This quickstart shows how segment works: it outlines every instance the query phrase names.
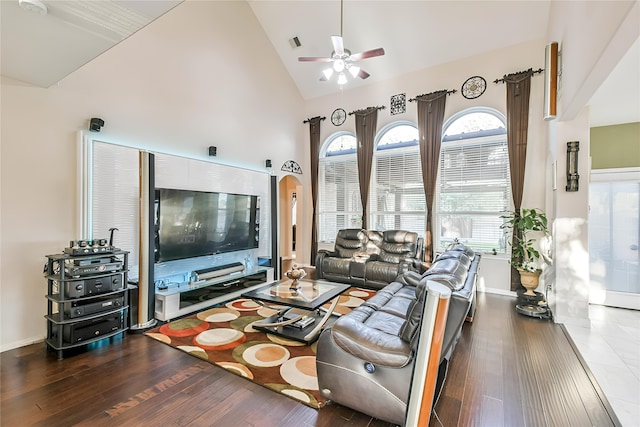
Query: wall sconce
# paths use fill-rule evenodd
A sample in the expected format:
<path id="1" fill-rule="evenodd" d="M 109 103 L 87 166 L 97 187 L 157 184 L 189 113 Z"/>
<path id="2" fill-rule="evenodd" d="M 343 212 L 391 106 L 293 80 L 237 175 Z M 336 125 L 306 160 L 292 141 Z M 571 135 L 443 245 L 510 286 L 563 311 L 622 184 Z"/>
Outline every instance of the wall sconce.
<path id="1" fill-rule="evenodd" d="M 567 143 L 567 165 L 566 167 L 567 181 L 566 192 L 573 192 L 578 191 L 579 187 L 578 161 L 579 141 L 572 141 Z"/>

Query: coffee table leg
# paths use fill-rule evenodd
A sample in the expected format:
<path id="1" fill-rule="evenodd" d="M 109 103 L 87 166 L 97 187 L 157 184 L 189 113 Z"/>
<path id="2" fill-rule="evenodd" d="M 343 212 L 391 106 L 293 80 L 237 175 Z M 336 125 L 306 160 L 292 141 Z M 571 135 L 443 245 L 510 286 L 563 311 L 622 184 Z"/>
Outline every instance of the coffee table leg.
<path id="1" fill-rule="evenodd" d="M 306 335 L 305 335 L 303 339 L 308 342 L 314 340 L 321 331 L 321 330 L 327 322 L 331 316 L 339 300 L 339 296 L 334 298 L 334 299 L 330 307 L 327 309 L 325 314 L 319 323 Z"/>

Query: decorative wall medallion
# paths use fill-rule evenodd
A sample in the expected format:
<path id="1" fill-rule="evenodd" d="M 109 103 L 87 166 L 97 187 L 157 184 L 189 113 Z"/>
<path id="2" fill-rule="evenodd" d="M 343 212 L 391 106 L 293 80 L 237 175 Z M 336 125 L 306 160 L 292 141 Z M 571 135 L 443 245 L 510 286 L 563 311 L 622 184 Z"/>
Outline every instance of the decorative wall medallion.
<path id="1" fill-rule="evenodd" d="M 284 163 L 281 168 L 282 171 L 295 173 L 299 174 L 303 174 L 301 168 L 298 163 L 292 160 L 289 160 Z"/>
<path id="2" fill-rule="evenodd" d="M 331 116 L 331 120 L 333 125 L 338 126 L 342 125 L 345 122 L 346 118 L 346 114 L 345 110 L 341 108 L 336 108 L 338 109 L 334 110 Z"/>
<path id="3" fill-rule="evenodd" d="M 461 90 L 463 96 L 468 99 L 474 99 L 479 97 L 483 94 L 486 89 L 486 81 L 483 77 L 479 76 L 474 76 L 467 79 L 462 85 Z"/>
<path id="4" fill-rule="evenodd" d="M 398 94 L 391 96 L 390 103 L 390 114 L 392 115 L 401 114 L 406 112 L 406 93 L 401 93 L 403 94 Z"/>

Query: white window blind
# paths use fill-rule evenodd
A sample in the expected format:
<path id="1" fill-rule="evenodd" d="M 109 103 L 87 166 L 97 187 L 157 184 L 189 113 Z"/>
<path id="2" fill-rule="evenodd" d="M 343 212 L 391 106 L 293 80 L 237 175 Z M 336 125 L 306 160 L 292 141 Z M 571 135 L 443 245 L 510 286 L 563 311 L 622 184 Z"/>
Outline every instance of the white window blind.
<path id="1" fill-rule="evenodd" d="M 504 252 L 506 248 L 504 234 L 500 227 L 503 222 L 500 217 L 510 206 L 511 195 L 508 154 L 506 134 L 458 141 L 446 141 L 442 143 L 440 156 L 439 177 L 436 194 L 437 208 L 436 234 L 439 238 L 439 247 L 447 246 L 455 237 L 477 250 Z"/>
<path id="2" fill-rule="evenodd" d="M 392 124 L 381 130 L 378 140 L 373 162 L 369 196 L 370 228 L 383 231 L 388 230 L 399 229 L 416 232 L 419 236 L 424 237 L 426 225 L 426 207 L 418 143 L 418 129 L 412 124 L 407 124 L 401 122 Z"/>
<path id="3" fill-rule="evenodd" d="M 133 273 L 137 272 L 139 241 L 139 153 L 138 149 L 101 142 L 93 141 L 92 153 L 91 200 L 91 217 L 92 238 L 109 238 L 109 228 L 114 227 L 118 229 L 114 234 L 114 246 L 130 252 L 129 259 L 129 266 Z"/>
<path id="4" fill-rule="evenodd" d="M 338 230 L 348 228 L 360 228 L 362 224 L 362 214 L 355 147 L 356 141 L 354 136 L 349 134 L 340 134 L 328 139 L 325 143 L 326 150 L 319 160 L 318 177 L 318 241 L 325 243 L 334 242 Z"/>

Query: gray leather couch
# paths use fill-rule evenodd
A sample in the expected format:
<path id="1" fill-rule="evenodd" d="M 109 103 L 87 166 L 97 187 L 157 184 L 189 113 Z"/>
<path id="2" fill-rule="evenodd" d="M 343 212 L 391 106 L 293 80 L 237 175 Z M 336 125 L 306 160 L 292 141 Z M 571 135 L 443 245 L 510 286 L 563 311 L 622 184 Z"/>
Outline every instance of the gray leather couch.
<path id="1" fill-rule="evenodd" d="M 422 264 L 423 241 L 416 233 L 402 230 L 379 231 L 358 229 L 342 229 L 337 233 L 334 251 L 319 250 L 316 257 L 316 271 L 318 278 L 377 289 L 381 289 L 394 280 L 399 275 L 407 271 L 420 271 Z"/>
<path id="2" fill-rule="evenodd" d="M 464 245 L 456 244 L 437 257 L 430 268 L 422 274 L 415 272 L 406 272 L 356 309 L 341 317 L 329 328 L 323 331 L 318 341 L 317 356 L 317 369 L 320 392 L 326 398 L 379 419 L 397 424 L 403 424 L 405 416 L 419 335 L 419 328 L 427 287 L 430 281 L 443 284 L 452 290 L 440 359 L 436 397 L 444 380 L 448 363 L 460 335 L 465 320 L 472 321 L 476 289 L 477 271 L 481 256 Z"/>

